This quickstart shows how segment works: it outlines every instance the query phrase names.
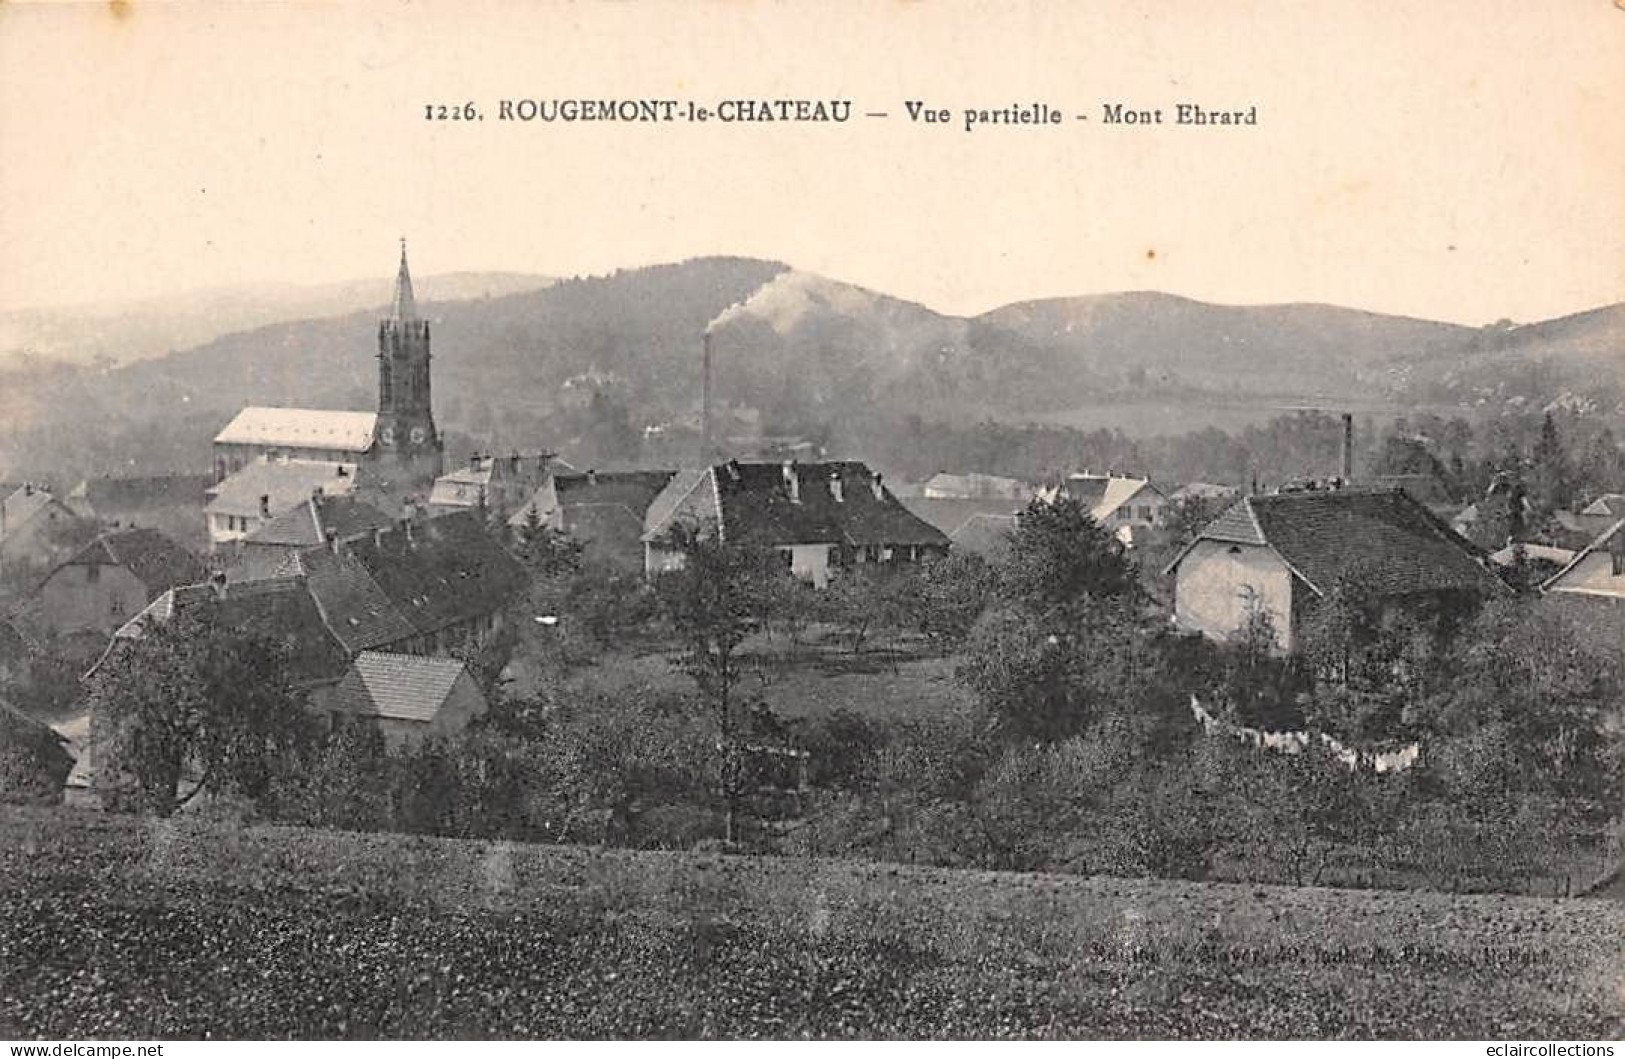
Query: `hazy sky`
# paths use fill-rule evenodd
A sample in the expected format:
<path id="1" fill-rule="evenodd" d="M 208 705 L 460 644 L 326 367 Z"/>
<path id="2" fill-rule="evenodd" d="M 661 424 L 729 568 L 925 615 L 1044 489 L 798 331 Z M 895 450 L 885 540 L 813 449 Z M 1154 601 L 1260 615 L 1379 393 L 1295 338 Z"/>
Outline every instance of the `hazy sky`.
<path id="1" fill-rule="evenodd" d="M 1030 297 L 1151 288 L 1225 302 L 1324 301 L 1466 322 L 1547 317 L 1625 298 L 1625 12 L 1609 0 L 1376 0 L 1372 2 L 910 3 L 629 3 L 372 3 L 348 5 L 0 7 L 0 307 L 121 299 L 256 281 L 314 282 L 389 274 L 403 233 L 420 272 L 499 268 L 570 276 L 718 252 L 764 256 L 963 314 Z M 891 117 L 838 124 L 514 124 L 496 120 L 499 99 L 624 98 L 841 98 Z M 1103 103 L 1170 110 L 1176 102 L 1259 107 L 1256 129 L 1128 128 L 1101 124 Z M 962 130 L 961 110 L 1046 101 L 1067 115 L 1062 126 Z M 482 123 L 427 123 L 423 105 L 474 99 L 487 113 Z M 911 126 L 902 103 L 912 98 L 955 111 L 949 128 Z"/>

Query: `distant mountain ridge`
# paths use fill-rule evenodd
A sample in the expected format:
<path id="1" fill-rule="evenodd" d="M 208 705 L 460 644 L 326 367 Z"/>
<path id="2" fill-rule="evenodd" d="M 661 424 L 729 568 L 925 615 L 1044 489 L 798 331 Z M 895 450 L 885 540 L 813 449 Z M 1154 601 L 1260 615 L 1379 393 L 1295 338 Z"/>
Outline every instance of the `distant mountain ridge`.
<path id="1" fill-rule="evenodd" d="M 968 424 L 989 418 L 1021 423 L 1065 410 L 1150 399 L 1192 409 L 1239 400 L 1411 403 L 1516 410 L 1564 401 L 1595 413 L 1625 414 L 1625 304 L 1523 326 L 1470 327 L 1323 305 L 1224 306 L 1151 291 L 1020 302 L 965 318 L 765 260 L 714 257 L 562 281 L 513 276 L 504 282 L 539 285 L 502 294 L 490 280 L 469 281 L 489 297 L 444 298 L 433 277 L 420 284 L 434 328 L 436 417 L 443 429 L 479 445 L 528 451 L 566 443 L 583 415 L 614 415 L 622 433 L 692 421 L 699 404 L 701 340 L 711 334 L 717 407 L 769 432 L 864 437 L 913 416 Z M 288 320 L 216 337 L 185 351 L 103 371 L 21 372 L 1 380 L 0 473 L 66 465 L 86 474 L 137 463 L 147 469 L 206 467 L 208 439 L 239 407 L 251 404 L 370 409 L 375 389 L 376 319 L 388 284 L 381 281 L 354 294 L 367 301 L 338 315 Z"/>
<path id="2" fill-rule="evenodd" d="M 121 365 L 199 346 L 221 336 L 281 322 L 338 315 L 386 305 L 392 293 L 390 276 L 323 284 L 273 283 L 216 288 L 151 299 L 0 312 L 0 367 L 22 355 L 74 364 L 91 364 L 101 360 Z M 509 272 L 457 272 L 422 277 L 417 283 L 419 296 L 429 301 L 452 301 L 494 297 L 544 288 L 554 282 L 551 277 Z"/>

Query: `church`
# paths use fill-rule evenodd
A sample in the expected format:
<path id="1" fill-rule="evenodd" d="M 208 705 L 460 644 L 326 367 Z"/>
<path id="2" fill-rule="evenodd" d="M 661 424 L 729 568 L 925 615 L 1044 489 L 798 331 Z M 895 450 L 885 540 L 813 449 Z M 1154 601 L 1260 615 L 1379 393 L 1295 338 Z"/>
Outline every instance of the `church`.
<path id="1" fill-rule="evenodd" d="M 429 322 L 417 313 L 404 240 L 390 311 L 378 326 L 378 391 L 376 412 L 259 407 L 244 408 L 214 439 L 215 478 L 219 482 L 262 457 L 270 461 L 303 460 L 356 465 L 362 478 L 389 491 L 405 492 L 426 487 L 443 473 L 444 444 L 433 420 L 431 394 L 431 339 Z"/>

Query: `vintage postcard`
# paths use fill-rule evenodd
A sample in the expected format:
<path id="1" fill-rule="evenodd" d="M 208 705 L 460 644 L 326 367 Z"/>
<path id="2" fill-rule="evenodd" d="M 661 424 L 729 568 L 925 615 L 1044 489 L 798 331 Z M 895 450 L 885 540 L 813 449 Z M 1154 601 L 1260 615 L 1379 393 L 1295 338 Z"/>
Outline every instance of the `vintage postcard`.
<path id="1" fill-rule="evenodd" d="M 1491 1056 L 1611 1056 L 1625 1021 L 1625 4 L 1609 1 L 779 0 L 11 3 L 0 6 L 0 1029 L 16 1055 L 151 1055 L 198 1040 L 1473 1040 Z"/>

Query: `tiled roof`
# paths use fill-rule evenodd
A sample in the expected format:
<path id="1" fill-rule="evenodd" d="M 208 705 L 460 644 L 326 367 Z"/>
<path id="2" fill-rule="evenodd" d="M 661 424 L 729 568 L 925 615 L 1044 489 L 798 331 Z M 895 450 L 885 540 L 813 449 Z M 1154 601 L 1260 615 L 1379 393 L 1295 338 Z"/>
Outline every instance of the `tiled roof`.
<path id="1" fill-rule="evenodd" d="M 216 444 L 239 444 L 321 449 L 339 452 L 363 452 L 371 447 L 377 416 L 376 412 L 340 411 L 266 407 L 246 407 L 215 437 Z"/>
<path id="2" fill-rule="evenodd" d="M 800 544 L 901 545 L 948 545 L 946 535 L 905 508 L 860 461 L 779 464 L 731 461 L 711 468 L 696 488 L 710 490 L 721 517 L 724 540 L 770 545 Z M 669 528 L 661 523 L 652 532 L 657 536 Z"/>
<path id="3" fill-rule="evenodd" d="M 399 610 L 363 565 L 350 556 L 322 546 L 300 553 L 297 563 L 333 635 L 352 653 L 399 643 L 417 635 L 418 630 Z"/>
<path id="4" fill-rule="evenodd" d="M 297 503 L 257 528 L 244 539 L 244 543 L 284 546 L 307 547 L 328 541 L 330 532 L 334 538 L 343 540 L 378 529 L 389 529 L 396 523 L 388 514 L 354 496 L 324 496 L 308 498 L 304 503 Z"/>
<path id="5" fill-rule="evenodd" d="M 1077 474 L 1069 477 L 1062 487 L 1064 493 L 1090 508 L 1091 517 L 1098 522 L 1102 522 L 1114 512 L 1147 488 L 1156 490 L 1147 479 L 1113 475 L 1109 476 L 1084 474 Z"/>
<path id="6" fill-rule="evenodd" d="M 202 579 L 206 572 L 200 561 L 183 547 L 157 531 L 148 529 L 135 529 L 102 535 L 62 565 L 86 566 L 91 565 L 120 566 L 130 571 L 147 590 L 150 596 L 179 585 L 194 584 Z"/>
<path id="7" fill-rule="evenodd" d="M 1316 592 L 1324 595 L 1346 581 L 1383 596 L 1454 589 L 1485 592 L 1505 591 L 1505 586 L 1486 566 L 1487 557 L 1416 500 L 1402 492 L 1348 489 L 1308 491 L 1249 497 L 1232 506 L 1198 536 L 1204 539 L 1268 545 Z"/>
<path id="8" fill-rule="evenodd" d="M 236 629 L 251 629 L 275 640 L 290 651 L 293 680 L 304 682 L 333 680 L 342 674 L 350 656 L 326 624 L 307 585 L 300 578 L 281 578 L 219 584 L 205 583 L 175 587 L 164 593 L 114 634 L 114 642 L 141 638 L 148 623 L 170 621 L 176 613 L 212 607 L 215 621 Z"/>
<path id="9" fill-rule="evenodd" d="M 324 545 L 301 551 L 298 561 L 331 628 L 354 650 L 385 646 L 416 634 L 427 634 L 496 612 L 523 587 L 523 568 L 487 532 L 473 512 L 460 512 L 393 529 L 377 536 L 360 536 L 336 548 Z"/>
<path id="10" fill-rule="evenodd" d="M 1013 519 L 1014 515 L 1027 506 L 1023 501 L 1012 499 L 979 498 L 981 499 L 912 497 L 900 501 L 908 510 L 957 541 L 956 535 L 973 520 L 986 516 L 998 519 Z"/>
<path id="11" fill-rule="evenodd" d="M 1600 550 L 1612 549 L 1615 540 L 1625 534 L 1625 518 L 1622 518 L 1600 534 L 1597 538 L 1581 550 L 1557 573 L 1542 585 L 1542 590 L 1548 590 L 1592 554 Z M 1597 595 L 1608 594 L 1605 589 L 1597 591 Z M 1625 546 L 1625 539 L 1620 543 Z M 1615 595 L 1621 594 L 1616 591 Z"/>
<path id="12" fill-rule="evenodd" d="M 978 514 L 969 519 L 950 535 L 954 550 L 968 552 L 991 558 L 1000 558 L 1008 552 L 1010 536 L 1017 526 L 1017 518 L 1013 515 Z"/>
<path id="13" fill-rule="evenodd" d="M 356 465 L 323 461 L 269 459 L 261 456 L 218 484 L 206 509 L 209 513 L 255 516 L 260 514 L 260 498 L 266 495 L 273 516 L 307 500 L 319 489 L 326 495 L 346 494 L 354 488 L 356 480 Z"/>
<path id="14" fill-rule="evenodd" d="M 433 721 L 458 682 L 467 672 L 463 663 L 456 660 L 369 651 L 360 654 L 335 689 L 329 702 L 336 708 L 352 713 L 378 716 L 384 718 L 428 723 Z"/>
<path id="15" fill-rule="evenodd" d="M 644 528 L 645 539 L 666 532 L 669 528 L 669 524 L 678 507 L 695 491 L 703 488 L 710 489 L 711 467 L 679 470 L 662 491 L 651 503 L 645 515 Z"/>

